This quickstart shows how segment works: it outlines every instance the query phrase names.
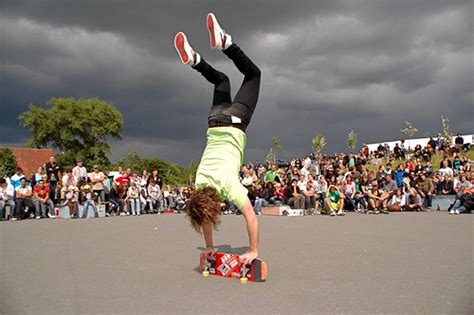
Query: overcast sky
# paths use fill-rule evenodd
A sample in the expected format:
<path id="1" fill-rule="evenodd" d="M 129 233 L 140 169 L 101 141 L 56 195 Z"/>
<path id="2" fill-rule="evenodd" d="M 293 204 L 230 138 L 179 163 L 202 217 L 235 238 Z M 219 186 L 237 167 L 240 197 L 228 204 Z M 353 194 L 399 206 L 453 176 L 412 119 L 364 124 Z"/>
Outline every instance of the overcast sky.
<path id="1" fill-rule="evenodd" d="M 184 31 L 196 51 L 217 68 L 228 73 L 234 94 L 243 77 L 223 53 L 210 48 L 204 16 L 210 11 L 216 14 L 224 28 L 262 70 L 262 84 L 259 103 L 248 131 L 247 159 L 263 159 L 268 151 L 273 134 L 281 137 L 282 159 L 303 155 L 311 150 L 311 139 L 317 131 L 325 134 L 328 142 L 325 152 L 345 151 L 347 135 L 353 129 L 358 135 L 359 143 L 399 139 L 405 119 L 420 130 L 419 136 L 441 131 L 441 115 L 449 116 L 452 132 L 473 133 L 473 10 L 471 1 L 446 0 L 300 1 L 118 1 L 78 0 L 38 1 L 2 0 L 0 6 L 0 145 L 23 145 L 29 136 L 28 131 L 19 126 L 17 116 L 27 109 L 29 103 L 44 106 L 50 97 L 69 96 L 80 98 L 97 97 L 112 103 L 122 112 L 125 121 L 124 140 L 113 143 L 113 160 L 134 150 L 144 157 L 159 157 L 185 165 L 199 160 L 205 144 L 205 134 L 213 87 L 189 67 L 181 64 L 173 45 L 173 38 L 177 31 Z"/>

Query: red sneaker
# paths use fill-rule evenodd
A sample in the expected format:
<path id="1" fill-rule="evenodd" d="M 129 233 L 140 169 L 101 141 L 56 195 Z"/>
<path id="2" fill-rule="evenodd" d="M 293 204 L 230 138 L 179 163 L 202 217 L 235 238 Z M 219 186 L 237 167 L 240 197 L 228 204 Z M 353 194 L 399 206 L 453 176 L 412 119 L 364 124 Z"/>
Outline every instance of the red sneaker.
<path id="1" fill-rule="evenodd" d="M 195 53 L 188 41 L 186 35 L 182 32 L 178 32 L 175 37 L 174 40 L 174 44 L 176 49 L 183 64 L 194 64 L 195 60 Z"/>
<path id="2" fill-rule="evenodd" d="M 220 26 L 217 19 L 213 13 L 208 13 L 207 18 L 207 27 L 209 32 L 211 48 L 216 49 L 224 49 L 228 48 L 231 44 L 231 36 L 224 31 Z"/>

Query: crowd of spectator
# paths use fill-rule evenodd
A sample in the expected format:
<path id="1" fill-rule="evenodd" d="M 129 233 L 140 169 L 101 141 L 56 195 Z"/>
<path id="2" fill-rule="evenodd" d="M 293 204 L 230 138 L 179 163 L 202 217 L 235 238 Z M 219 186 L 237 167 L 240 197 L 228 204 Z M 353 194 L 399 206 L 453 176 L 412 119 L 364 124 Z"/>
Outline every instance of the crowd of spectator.
<path id="1" fill-rule="evenodd" d="M 163 186 L 163 181 L 159 174 L 157 169 L 152 169 L 150 176 L 147 170 L 143 170 L 140 174 L 130 169 L 123 170 L 120 166 L 116 172 L 101 171 L 96 164 L 90 173 L 83 165 L 83 161 L 79 160 L 74 168 L 63 170 L 52 156 L 49 162 L 39 168 L 31 178 L 27 178 L 22 172 L 22 168 L 17 168 L 15 174 L 9 178 L 0 178 L 0 220 L 8 219 L 15 220 L 31 218 L 56 218 L 60 209 L 67 206 L 72 218 L 87 217 L 88 212 L 92 210 L 95 216 L 99 215 L 99 207 L 103 207 L 106 216 L 127 215 L 134 215 L 139 216 L 145 213 L 153 213 L 160 214 L 166 210 L 174 212 L 179 212 L 183 210 L 187 199 L 192 191 L 189 187 L 173 188 L 169 185 Z M 10 207 L 10 214 L 7 218 L 6 207 Z"/>
<path id="2" fill-rule="evenodd" d="M 450 215 L 473 211 L 473 200 L 474 178 L 472 171 L 472 163 L 465 154 L 470 148 L 458 134 L 453 145 L 449 146 L 443 141 L 430 138 L 425 147 L 419 145 L 409 152 L 402 139 L 392 150 L 386 145 L 381 145 L 371 153 L 365 143 L 357 154 L 316 155 L 312 154 L 299 159 L 293 159 L 290 163 L 271 164 L 268 169 L 261 163 L 250 163 L 242 167 L 240 175 L 242 184 L 248 188 L 256 213 L 260 214 L 263 206 L 270 204 L 285 204 L 297 209 L 306 209 L 310 213 L 327 214 L 333 216 L 342 216 L 348 211 L 370 214 L 384 214 L 401 211 L 428 211 L 432 209 L 432 201 L 436 196 L 449 195 L 455 196 L 455 202 L 448 208 Z M 435 155 L 443 157 L 439 166 L 439 170 L 435 171 L 431 162 Z"/>
<path id="3" fill-rule="evenodd" d="M 411 153 L 406 149 L 402 139 L 392 150 L 381 144 L 376 151 L 370 152 L 365 144 L 358 153 L 327 155 L 314 154 L 280 163 L 250 163 L 241 166 L 240 175 L 241 184 L 248 189 L 248 195 L 257 214 L 262 214 L 262 207 L 285 204 L 297 209 L 305 209 L 308 213 L 342 216 L 348 211 L 370 214 L 384 214 L 401 211 L 430 211 L 434 196 L 455 195 L 455 202 L 448 208 L 450 215 L 473 211 L 474 179 L 471 162 L 465 154 L 466 145 L 457 139 L 452 147 L 431 138 L 425 147 L 416 147 Z M 96 217 L 101 206 L 105 216 L 121 216 L 169 212 L 182 213 L 185 209 L 186 203 L 194 188 L 189 186 L 173 187 L 164 184 L 158 169 L 138 171 L 119 168 L 115 171 L 103 171 L 96 165 L 88 172 L 80 159 L 74 168 L 63 170 L 52 156 L 48 162 L 29 178 L 24 175 L 21 168 L 17 168 L 15 174 L 8 178 L 0 178 L 0 220 L 57 218 L 59 209 L 67 207 L 72 218 L 86 217 L 91 209 Z M 238 213 L 237 209 L 230 202 L 222 201 L 223 214 Z M 444 156 L 439 165 L 439 170 L 435 171 L 431 162 L 434 155 Z M 373 170 L 375 164 L 379 169 Z M 7 216 L 7 206 L 10 210 Z"/>

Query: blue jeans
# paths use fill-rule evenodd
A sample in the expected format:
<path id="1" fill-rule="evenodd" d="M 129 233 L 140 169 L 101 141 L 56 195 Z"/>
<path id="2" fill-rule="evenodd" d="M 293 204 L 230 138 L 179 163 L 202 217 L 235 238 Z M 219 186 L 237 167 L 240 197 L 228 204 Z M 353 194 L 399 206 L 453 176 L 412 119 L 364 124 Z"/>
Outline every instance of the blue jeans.
<path id="1" fill-rule="evenodd" d="M 148 200 L 149 204 L 150 210 L 158 212 L 162 211 L 161 210 L 161 201 L 159 200 Z"/>
<path id="2" fill-rule="evenodd" d="M 256 214 L 261 214 L 262 211 L 262 207 L 267 205 L 268 203 L 265 199 L 259 198 L 261 199 L 256 199 L 254 205 L 254 210 Z"/>
<path id="3" fill-rule="evenodd" d="M 123 201 L 120 199 L 110 198 L 109 200 L 112 206 L 111 205 L 110 212 L 112 212 L 113 211 L 117 213 L 121 212 L 123 209 Z"/>
<path id="4" fill-rule="evenodd" d="M 130 201 L 130 205 L 132 213 L 132 214 L 136 214 L 140 215 L 141 214 L 141 210 L 140 199 L 136 198 L 138 199 L 131 199 Z"/>
<path id="5" fill-rule="evenodd" d="M 0 200 L 0 219 L 2 219 L 6 217 L 6 206 L 10 206 L 10 215 L 13 215 L 15 207 L 15 201 L 10 199 L 6 201 L 2 200 Z"/>
<path id="6" fill-rule="evenodd" d="M 431 208 L 432 206 L 432 196 L 425 195 L 424 199 L 423 200 L 423 207 L 426 208 Z"/>
<path id="7" fill-rule="evenodd" d="M 46 217 L 47 213 L 46 211 L 49 209 L 49 213 L 52 215 L 54 215 L 54 205 L 51 199 L 49 199 L 44 203 L 39 200 L 34 200 L 34 204 L 36 209 L 35 215 L 38 216 L 43 215 L 41 216 Z"/>
<path id="8" fill-rule="evenodd" d="M 466 207 L 462 205 L 461 204 L 461 200 L 457 199 L 459 200 L 456 200 L 454 206 L 453 205 L 453 210 L 457 210 L 461 213 L 465 212 L 466 211 Z"/>
<path id="9" fill-rule="evenodd" d="M 88 214 L 89 207 L 93 207 L 92 208 L 94 211 L 95 216 L 98 216 L 97 208 L 94 202 L 95 201 L 90 200 L 86 200 L 83 205 L 83 207 L 82 218 L 86 218 Z"/>

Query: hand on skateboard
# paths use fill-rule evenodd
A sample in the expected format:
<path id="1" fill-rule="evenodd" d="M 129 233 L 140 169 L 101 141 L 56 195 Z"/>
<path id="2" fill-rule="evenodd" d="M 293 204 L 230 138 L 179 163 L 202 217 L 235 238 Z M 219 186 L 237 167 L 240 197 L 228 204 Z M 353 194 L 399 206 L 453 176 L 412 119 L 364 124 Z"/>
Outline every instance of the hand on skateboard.
<path id="1" fill-rule="evenodd" d="M 214 248 L 211 248 L 209 247 L 205 249 L 200 253 L 206 258 L 204 259 L 208 259 L 214 255 L 215 255 L 216 251 Z"/>
<path id="2" fill-rule="evenodd" d="M 214 275 L 231 278 L 239 278 L 244 284 L 246 281 L 263 282 L 266 280 L 267 268 L 266 263 L 257 257 L 257 253 L 253 252 L 248 252 L 245 254 L 240 256 L 236 254 L 232 254 L 219 252 L 208 253 L 208 259 L 203 251 L 200 257 L 200 269 L 203 273 L 203 276 Z M 241 257 L 243 257 L 247 261 L 252 261 L 249 265 L 242 262 Z M 242 281 L 245 278 L 245 282 Z"/>
<path id="3" fill-rule="evenodd" d="M 256 259 L 258 255 L 258 253 L 253 251 L 249 251 L 244 254 L 240 256 L 239 257 L 240 262 L 245 265 L 248 265 L 252 263 L 254 259 Z"/>

